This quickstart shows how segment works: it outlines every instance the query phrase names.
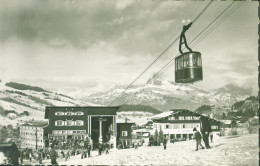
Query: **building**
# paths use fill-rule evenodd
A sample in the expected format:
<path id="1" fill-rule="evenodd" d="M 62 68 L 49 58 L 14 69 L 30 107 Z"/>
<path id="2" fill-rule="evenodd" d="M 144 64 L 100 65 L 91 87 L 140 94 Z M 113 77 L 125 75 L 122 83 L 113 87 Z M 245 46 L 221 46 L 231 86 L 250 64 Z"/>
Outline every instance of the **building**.
<path id="1" fill-rule="evenodd" d="M 122 147 L 131 147 L 132 145 L 132 128 L 130 127 L 136 123 L 131 123 L 130 121 L 130 123 L 126 121 L 127 122 L 118 122 L 117 125 L 117 147 L 120 144 L 124 146 Z"/>
<path id="2" fill-rule="evenodd" d="M 49 124 L 48 131 L 50 139 L 59 140 L 65 140 L 69 139 L 80 140 L 84 140 L 90 137 L 93 145 L 93 149 L 97 147 L 99 143 L 107 142 L 113 144 L 115 148 L 116 142 L 117 127 L 116 124 L 116 112 L 120 107 L 46 107 L 45 112 L 45 119 L 49 119 Z"/>
<path id="3" fill-rule="evenodd" d="M 157 132 L 162 131 L 164 135 L 171 139 L 192 139 L 193 133 L 193 128 L 197 128 L 198 131 L 200 131 L 200 122 L 199 117 L 204 115 L 202 115 L 185 109 L 172 109 L 172 110 L 165 112 L 162 113 L 157 115 L 152 118 L 153 124 L 153 132 L 154 134 L 156 130 L 159 131 Z M 207 117 L 208 118 L 211 125 L 212 131 L 213 132 L 219 132 L 220 130 L 220 122 L 214 119 Z"/>
<path id="4" fill-rule="evenodd" d="M 20 144 L 21 148 L 39 149 L 47 147 L 46 146 L 46 141 L 48 137 L 48 130 L 47 132 L 48 122 L 46 121 L 29 121 L 31 122 L 26 122 L 26 123 L 20 126 L 20 136 L 21 140 Z"/>

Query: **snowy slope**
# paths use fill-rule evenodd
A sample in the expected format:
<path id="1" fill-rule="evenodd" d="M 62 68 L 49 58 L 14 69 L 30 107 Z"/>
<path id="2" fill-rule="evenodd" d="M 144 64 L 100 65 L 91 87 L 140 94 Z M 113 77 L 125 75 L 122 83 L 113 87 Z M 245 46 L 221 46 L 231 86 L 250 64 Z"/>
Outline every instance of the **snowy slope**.
<path id="1" fill-rule="evenodd" d="M 6 110 L 11 110 L 15 111 L 15 114 L 9 114 L 5 116 L 2 114 L 0 114 L 0 125 L 13 124 L 20 122 L 22 120 L 37 119 L 42 120 L 44 117 L 44 111 L 46 106 L 90 106 L 99 105 L 97 104 L 93 104 L 83 101 L 79 100 L 75 100 L 71 97 L 62 94 L 58 94 L 54 92 L 46 91 L 24 90 L 20 90 L 12 87 L 6 86 L 6 82 L 0 82 L 0 105 L 1 109 Z M 20 116 L 19 114 L 23 113 L 25 111 L 29 112 L 29 116 Z"/>

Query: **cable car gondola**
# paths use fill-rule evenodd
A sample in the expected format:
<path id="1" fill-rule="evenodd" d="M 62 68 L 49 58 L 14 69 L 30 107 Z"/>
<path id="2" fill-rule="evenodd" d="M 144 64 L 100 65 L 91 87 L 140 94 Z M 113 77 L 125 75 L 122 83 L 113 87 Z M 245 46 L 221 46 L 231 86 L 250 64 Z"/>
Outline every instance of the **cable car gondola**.
<path id="1" fill-rule="evenodd" d="M 192 83 L 198 81 L 203 80 L 202 67 L 201 53 L 200 52 L 192 51 L 188 46 L 186 41 L 185 32 L 189 29 L 192 24 L 192 21 L 190 24 L 182 26 L 184 27 L 180 36 L 179 51 L 182 54 L 175 58 L 175 82 L 178 83 Z M 183 53 L 181 48 L 182 44 L 185 44 L 185 47 L 190 51 Z M 182 41 L 183 39 L 183 43 Z"/>

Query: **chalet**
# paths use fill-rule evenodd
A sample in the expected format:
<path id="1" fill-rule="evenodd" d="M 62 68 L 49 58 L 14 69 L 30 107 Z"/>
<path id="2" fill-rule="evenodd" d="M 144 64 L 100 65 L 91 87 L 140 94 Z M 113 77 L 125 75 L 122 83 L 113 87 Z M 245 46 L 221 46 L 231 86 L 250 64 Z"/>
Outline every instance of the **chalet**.
<path id="1" fill-rule="evenodd" d="M 122 147 L 131 147 L 132 145 L 132 127 L 135 123 L 130 122 L 130 123 L 126 121 L 124 122 L 117 122 L 117 147 L 120 144 L 124 146 Z"/>
<path id="2" fill-rule="evenodd" d="M 117 127 L 116 124 L 116 112 L 120 107 L 46 107 L 45 112 L 45 119 L 49 119 L 49 125 L 48 129 L 49 137 L 56 140 L 65 140 L 69 139 L 84 140 L 90 137 L 94 148 L 96 147 L 98 143 L 103 142 L 108 142 L 114 145 L 115 148 L 116 142 Z"/>
<path id="3" fill-rule="evenodd" d="M 155 133 L 156 129 L 159 133 L 160 129 L 164 134 L 166 136 L 170 137 L 170 139 L 192 139 L 193 133 L 193 128 L 197 128 L 198 131 L 200 131 L 200 119 L 199 121 L 200 116 L 204 116 L 203 115 L 184 109 L 172 109 L 172 110 L 165 112 L 162 113 L 157 115 L 152 118 L 153 124 L 153 133 Z M 214 119 L 207 117 L 208 118 L 211 125 L 212 131 L 213 132 L 219 132 L 220 130 L 220 122 Z"/>
<path id="4" fill-rule="evenodd" d="M 46 121 L 29 121 L 31 122 L 26 122 L 26 123 L 20 126 L 21 148 L 29 148 L 33 149 L 44 148 L 47 146 L 48 132 L 48 122 Z"/>

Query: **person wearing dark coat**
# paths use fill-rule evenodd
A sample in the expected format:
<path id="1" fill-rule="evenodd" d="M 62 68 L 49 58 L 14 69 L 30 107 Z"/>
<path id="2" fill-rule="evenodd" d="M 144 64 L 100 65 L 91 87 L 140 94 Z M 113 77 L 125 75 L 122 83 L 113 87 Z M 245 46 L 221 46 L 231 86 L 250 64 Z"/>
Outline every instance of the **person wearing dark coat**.
<path id="1" fill-rule="evenodd" d="M 209 122 L 208 118 L 207 118 L 203 116 L 201 116 L 200 119 L 200 125 L 202 137 L 206 147 L 208 149 L 210 148 L 209 141 L 209 134 L 211 131 L 211 126 Z"/>
<path id="2" fill-rule="evenodd" d="M 194 133 L 194 138 L 196 141 L 196 150 L 194 151 L 198 151 L 198 148 L 200 145 L 203 150 L 204 148 L 201 143 L 201 135 L 199 131 L 198 132 L 196 128 L 193 129 Z"/>
<path id="3" fill-rule="evenodd" d="M 164 137 L 163 142 L 164 150 L 166 150 L 167 139 L 165 138 Z"/>
<path id="4" fill-rule="evenodd" d="M 9 153 L 10 161 L 11 165 L 19 165 L 19 161 L 18 163 L 19 157 L 19 151 L 15 143 L 12 143 L 12 145 L 11 149 Z"/>
<path id="5" fill-rule="evenodd" d="M 51 146 L 50 154 L 51 162 L 52 165 L 58 165 L 57 161 L 56 160 L 58 156 L 57 152 L 55 151 L 54 146 Z"/>

